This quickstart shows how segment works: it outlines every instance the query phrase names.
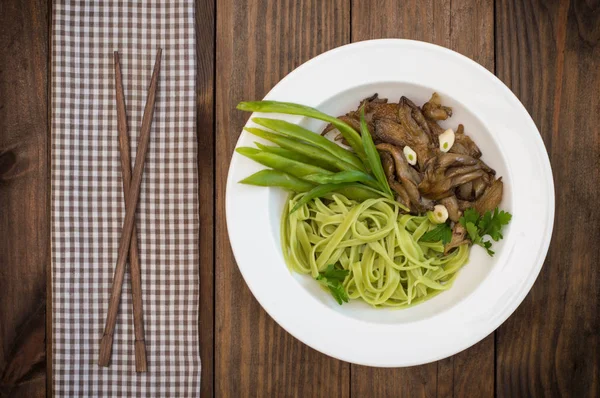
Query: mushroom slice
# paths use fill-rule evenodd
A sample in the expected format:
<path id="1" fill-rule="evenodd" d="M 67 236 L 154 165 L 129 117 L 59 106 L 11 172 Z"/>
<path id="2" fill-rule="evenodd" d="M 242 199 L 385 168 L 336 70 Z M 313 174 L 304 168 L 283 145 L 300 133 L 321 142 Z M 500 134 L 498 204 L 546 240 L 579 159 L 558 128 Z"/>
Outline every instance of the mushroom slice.
<path id="1" fill-rule="evenodd" d="M 415 137 L 410 130 L 403 125 L 389 119 L 376 119 L 374 122 L 374 137 L 384 143 L 388 143 L 403 148 L 407 145 L 417 153 L 417 160 L 420 168 L 431 156 L 431 151 L 428 145 L 429 140 L 425 135 L 424 139 L 420 136 Z"/>
<path id="2" fill-rule="evenodd" d="M 466 166 L 461 166 L 450 168 L 447 171 L 445 175 L 448 178 L 452 178 L 479 170 L 483 169 L 482 165 L 478 164 L 474 164 L 476 165 Z"/>
<path id="3" fill-rule="evenodd" d="M 465 155 L 461 155 L 448 153 L 440 153 L 428 161 L 424 170 L 424 177 L 422 181 L 419 185 L 419 191 L 423 196 L 434 200 L 439 200 L 454 195 L 453 189 L 458 186 L 472 181 L 485 175 L 486 171 L 483 167 L 487 167 L 483 162 Z"/>
<path id="4" fill-rule="evenodd" d="M 387 103 L 383 104 L 382 103 L 378 104 L 372 105 L 372 120 L 383 119 L 388 119 L 399 123 L 398 115 L 399 105 L 394 103 Z"/>
<path id="5" fill-rule="evenodd" d="M 421 200 L 421 196 L 418 187 L 418 179 L 417 181 L 418 174 L 407 162 L 402 151 L 397 147 L 388 143 L 383 143 L 376 146 L 380 152 L 387 152 L 393 158 L 396 176 L 399 181 L 407 193 L 413 208 L 418 211 L 424 209 L 425 207 Z"/>
<path id="6" fill-rule="evenodd" d="M 474 158 L 468 155 L 452 153 L 439 153 L 436 157 L 439 162 L 439 166 L 443 168 L 478 165 L 479 168 L 490 174 L 495 175 L 495 171 L 482 161 Z"/>
<path id="7" fill-rule="evenodd" d="M 465 211 L 466 209 L 471 208 L 473 207 L 473 203 L 469 201 L 463 200 L 458 199 L 457 201 L 459 208 L 461 211 Z"/>
<path id="8" fill-rule="evenodd" d="M 469 182 L 461 185 L 457 188 L 457 197 L 463 200 L 468 200 L 472 199 L 473 188 L 474 181 L 478 180 L 474 180 L 473 182 Z"/>
<path id="9" fill-rule="evenodd" d="M 412 136 L 414 141 L 429 144 L 429 136 L 420 126 L 415 120 L 412 115 L 413 108 L 409 104 L 410 100 L 405 97 L 400 98 L 398 117 L 402 125 L 407 128 Z"/>
<path id="10" fill-rule="evenodd" d="M 485 179 L 489 180 L 489 178 L 485 178 L 487 175 L 482 178 L 478 179 L 477 179 L 472 182 L 472 186 L 473 198 L 474 200 L 479 199 L 488 187 L 489 183 Z"/>
<path id="11" fill-rule="evenodd" d="M 440 126 L 439 125 L 437 121 L 430 119 L 426 119 L 429 128 L 432 133 L 432 135 L 437 137 L 445 131 L 445 129 Z"/>
<path id="12" fill-rule="evenodd" d="M 452 167 L 465 166 L 476 165 L 479 161 L 467 155 L 458 154 L 450 153 L 441 153 L 436 157 L 439 167 L 445 168 Z"/>
<path id="13" fill-rule="evenodd" d="M 411 202 L 407 192 L 404 188 L 399 182 L 395 180 L 388 181 L 388 182 L 393 191 L 397 193 L 396 199 L 397 201 L 406 207 L 410 209 L 411 207 Z"/>
<path id="14" fill-rule="evenodd" d="M 387 179 L 390 180 L 394 180 L 395 178 L 394 172 L 395 170 L 394 161 L 391 154 L 389 152 L 381 151 L 379 152 L 383 169 Z"/>
<path id="15" fill-rule="evenodd" d="M 439 202 L 446 207 L 448 212 L 448 216 L 451 221 L 458 222 L 460 217 L 461 217 L 462 213 L 459 208 L 457 199 L 455 195 L 441 199 Z"/>
<path id="16" fill-rule="evenodd" d="M 473 207 L 480 213 L 478 214 L 483 214 L 488 211 L 492 211 L 498 206 L 501 201 L 503 192 L 503 183 L 500 177 L 492 183 L 485 191 L 482 196 L 473 203 Z"/>
<path id="17" fill-rule="evenodd" d="M 419 126 L 427 135 L 431 136 L 432 134 L 431 130 L 420 108 L 414 104 L 411 100 L 406 97 L 402 97 L 404 103 L 408 105 L 411 109 L 411 116 Z"/>
<path id="18" fill-rule="evenodd" d="M 397 146 L 402 147 L 413 144 L 410 133 L 400 124 L 388 119 L 378 119 L 374 121 L 374 136 L 381 140 L 382 142 L 391 144 Z"/>
<path id="19" fill-rule="evenodd" d="M 395 173 L 395 169 L 394 160 L 392 156 L 389 152 L 380 151 L 380 155 L 381 161 L 388 183 L 390 187 L 397 195 L 396 200 L 408 208 L 411 208 L 410 199 L 406 191 L 402 185 L 396 180 Z"/>
<path id="20" fill-rule="evenodd" d="M 442 106 L 440 96 L 434 92 L 430 100 L 423 105 L 422 110 L 425 117 L 431 120 L 445 120 L 452 115 L 452 110 L 450 107 Z"/>
<path id="21" fill-rule="evenodd" d="M 466 239 L 466 229 L 459 223 L 455 223 L 452 232 L 452 237 L 449 243 L 445 245 L 444 250 L 444 254 L 448 254 L 451 250 L 461 245 L 470 243 L 470 240 Z"/>
<path id="22" fill-rule="evenodd" d="M 450 150 L 449 152 L 466 154 L 476 159 L 480 158 L 482 154 L 480 150 L 470 137 L 464 134 L 464 126 L 460 123 L 455 133 L 455 143 Z"/>

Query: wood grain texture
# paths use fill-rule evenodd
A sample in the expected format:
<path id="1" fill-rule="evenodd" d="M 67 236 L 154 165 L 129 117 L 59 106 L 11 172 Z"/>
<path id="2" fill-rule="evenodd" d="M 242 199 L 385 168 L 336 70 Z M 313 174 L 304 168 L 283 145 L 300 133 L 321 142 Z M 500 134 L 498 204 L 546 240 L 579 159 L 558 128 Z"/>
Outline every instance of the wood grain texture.
<path id="1" fill-rule="evenodd" d="M 312 57 L 349 41 L 349 3 L 343 0 L 329 1 L 311 1 L 224 0 L 217 3 L 216 94 L 216 223 L 216 268 L 215 373 L 215 395 L 219 397 L 280 397 L 299 396 L 347 397 L 349 393 L 349 365 L 320 354 L 292 337 L 275 323 L 254 299 L 242 278 L 229 247 L 224 208 L 226 178 L 230 159 L 237 139 L 249 115 L 235 110 L 236 103 L 243 100 L 262 99 L 269 89 L 294 68 Z"/>
<path id="2" fill-rule="evenodd" d="M 516 311 L 497 331 L 497 391 L 499 396 L 555 396 L 600 397 L 600 275 L 598 268 L 600 261 L 600 211 L 597 206 L 598 187 L 600 183 L 600 136 L 598 132 L 600 119 L 600 1 L 536 1 L 498 0 L 496 7 L 497 34 L 496 39 L 498 75 L 522 101 L 538 126 L 550 155 L 556 189 L 556 209 L 554 231 L 548 257 L 540 275 L 527 298 Z"/>
<path id="3" fill-rule="evenodd" d="M 47 86 L 48 26 L 46 2 L 33 0 L 29 1 L 7 0 L 0 3 L 0 262 L 0 351 L 0 395 L 31 397 L 45 396 L 45 310 L 47 251 L 49 240 L 48 186 Z"/>
<path id="4" fill-rule="evenodd" d="M 494 2 L 481 0 L 405 1 L 370 1 L 354 0 L 352 4 L 352 41 L 391 37 L 412 39 L 430 42 L 450 48 L 475 60 L 493 72 L 494 68 Z M 447 397 L 488 397 L 494 395 L 494 336 L 492 335 L 471 348 L 452 357 L 435 363 L 416 367 L 397 369 L 380 369 L 352 366 L 351 371 L 351 386 L 352 396 L 358 397 L 367 396 L 383 397 L 387 396 L 428 397 L 434 396 Z"/>
<path id="5" fill-rule="evenodd" d="M 215 394 L 213 390 L 214 370 L 214 226 L 214 204 L 215 190 L 214 177 L 215 161 L 214 96 L 215 24 L 216 17 L 214 4 L 214 0 L 196 0 L 196 47 L 197 63 L 196 96 L 198 155 L 198 182 L 200 230 L 199 235 L 200 271 L 199 326 L 200 354 L 202 363 L 201 380 L 201 397 L 211 397 Z"/>

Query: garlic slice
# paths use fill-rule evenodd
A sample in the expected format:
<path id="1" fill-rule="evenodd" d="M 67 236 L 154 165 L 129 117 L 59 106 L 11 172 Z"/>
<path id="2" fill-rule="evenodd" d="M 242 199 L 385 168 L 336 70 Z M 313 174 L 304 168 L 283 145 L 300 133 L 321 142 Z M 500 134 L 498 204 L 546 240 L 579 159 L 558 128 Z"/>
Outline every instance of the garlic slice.
<path id="1" fill-rule="evenodd" d="M 415 151 L 411 148 L 408 146 L 403 147 L 403 152 L 406 158 L 408 163 L 411 165 L 416 165 L 417 161 L 417 155 Z"/>
<path id="2" fill-rule="evenodd" d="M 439 204 L 435 206 L 434 207 L 433 211 L 428 213 L 428 217 L 430 221 L 437 224 L 441 224 L 445 222 L 448 218 L 448 213 L 447 208 L 443 205 L 439 205 Z"/>
<path id="3" fill-rule="evenodd" d="M 439 142 L 439 149 L 443 152 L 447 152 L 450 150 L 454 143 L 455 139 L 455 135 L 453 130 L 452 129 L 448 129 L 438 136 Z"/>

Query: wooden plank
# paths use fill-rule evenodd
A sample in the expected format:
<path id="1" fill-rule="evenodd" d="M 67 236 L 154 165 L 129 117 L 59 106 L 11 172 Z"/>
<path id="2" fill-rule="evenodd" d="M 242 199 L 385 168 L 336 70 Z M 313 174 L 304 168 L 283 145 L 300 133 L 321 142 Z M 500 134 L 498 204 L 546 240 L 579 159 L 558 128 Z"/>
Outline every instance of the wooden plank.
<path id="1" fill-rule="evenodd" d="M 370 1 L 354 0 L 352 6 L 352 41 L 389 37 L 405 38 L 427 41 L 450 48 L 472 58 L 490 70 L 494 71 L 494 2 L 481 0 L 407 1 Z M 417 367 L 398 369 L 377 369 L 355 366 L 351 368 L 352 395 L 357 397 L 366 396 L 475 396 L 482 397 L 494 395 L 494 339 L 493 334 L 473 347 L 450 358 L 435 363 Z"/>
<path id="2" fill-rule="evenodd" d="M 490 397 L 494 396 L 494 384 L 495 380 L 494 373 L 495 359 L 494 346 L 494 333 L 490 336 L 466 350 L 444 360 L 438 361 L 437 392 L 437 397 Z"/>
<path id="3" fill-rule="evenodd" d="M 600 223 L 597 195 L 600 182 L 600 136 L 597 131 L 600 120 L 600 9 L 597 2 L 573 1 L 541 1 L 499 0 L 496 5 L 497 34 L 496 39 L 498 75 L 522 101 L 538 126 L 550 155 L 556 189 L 556 210 L 553 239 L 546 262 L 530 294 L 517 310 L 497 331 L 497 391 L 499 396 L 557 396 L 600 397 L 600 274 L 597 269 L 600 262 L 600 232 L 597 227 Z"/>
<path id="4" fill-rule="evenodd" d="M 47 2 L 35 0 L 24 1 L 6 0 L 0 7 L 0 46 L 3 54 L 0 59 L 0 292 L 0 395 L 39 397 L 46 395 L 45 362 L 45 317 L 47 250 L 49 241 L 48 192 L 47 77 L 48 35 Z"/>
<path id="5" fill-rule="evenodd" d="M 431 364 L 406 368 L 377 368 L 354 365 L 351 366 L 351 397 L 431 397 L 436 396 L 437 390 L 437 363 L 429 363 Z"/>
<path id="6" fill-rule="evenodd" d="M 216 114 L 216 244 L 215 395 L 221 397 L 267 396 L 271 397 L 290 396 L 317 396 L 332 397 L 349 395 L 349 365 L 316 352 L 288 334 L 271 319 L 255 300 L 241 277 L 229 247 L 224 210 L 226 180 L 229 162 L 237 139 L 249 115 L 235 110 L 236 103 L 243 100 L 262 99 L 269 89 L 294 68 L 312 57 L 349 41 L 349 4 L 346 0 L 318 1 L 226 0 L 218 2 L 217 13 Z"/>
<path id="7" fill-rule="evenodd" d="M 216 18 L 215 9 L 215 2 L 211 0 L 196 0 L 196 41 L 197 63 L 197 99 L 198 177 L 200 229 L 200 292 L 199 315 L 200 352 L 202 364 L 201 381 L 201 397 L 212 397 L 214 393 L 213 383 L 214 379 L 214 237 L 215 158 L 214 100 L 215 22 Z"/>
<path id="8" fill-rule="evenodd" d="M 422 1 L 416 0 L 409 0 L 405 1 L 399 0 L 352 0 L 352 41 L 357 41 L 384 38 L 401 38 L 425 41 L 449 47 L 450 43 L 450 14 L 451 0 L 426 0 Z"/>

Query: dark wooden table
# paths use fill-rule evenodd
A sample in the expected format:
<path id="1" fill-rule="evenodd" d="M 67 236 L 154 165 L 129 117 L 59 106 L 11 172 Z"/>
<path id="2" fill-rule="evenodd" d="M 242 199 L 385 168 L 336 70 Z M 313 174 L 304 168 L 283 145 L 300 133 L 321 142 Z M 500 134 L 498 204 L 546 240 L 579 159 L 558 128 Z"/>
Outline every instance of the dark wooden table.
<path id="1" fill-rule="evenodd" d="M 201 227 L 201 275 L 200 328 L 203 396 L 336 397 L 415 396 L 551 396 L 600 397 L 600 181 L 600 1 L 504 0 L 407 0 L 403 1 L 327 0 L 284 1 L 266 0 L 197 0 L 198 90 L 197 94 Z M 288 335 L 262 310 L 243 281 L 230 250 L 225 221 L 224 203 L 226 174 L 235 143 L 248 115 L 233 109 L 241 99 L 259 99 L 286 74 L 305 61 L 325 51 L 349 42 L 384 37 L 402 37 L 437 43 L 467 55 L 495 73 L 519 97 L 535 120 L 550 154 L 556 187 L 556 216 L 552 244 L 541 274 L 525 301 L 497 331 L 473 347 L 450 358 L 423 366 L 400 369 L 378 369 L 352 365 L 322 355 Z M 51 317 L 49 274 L 49 75 L 51 5 L 41 0 L 1 0 L 0 5 L 0 395 L 30 397 L 43 396 L 51 391 L 51 347 L 47 338 Z"/>

